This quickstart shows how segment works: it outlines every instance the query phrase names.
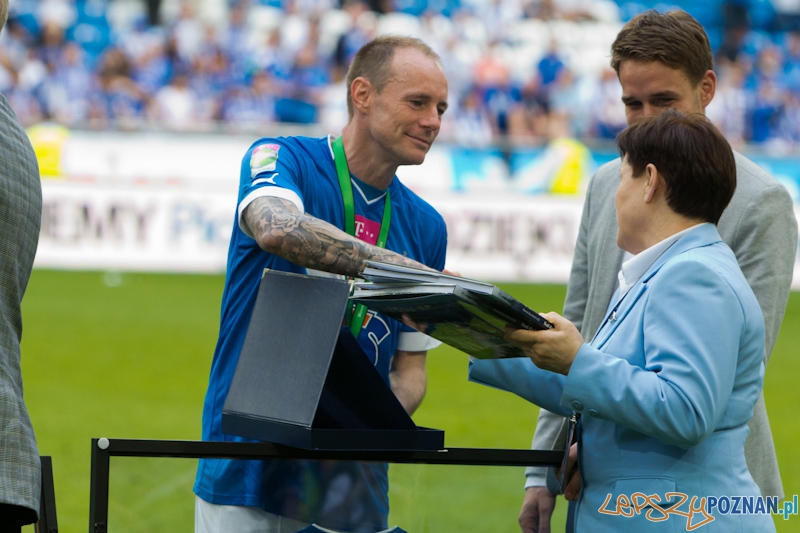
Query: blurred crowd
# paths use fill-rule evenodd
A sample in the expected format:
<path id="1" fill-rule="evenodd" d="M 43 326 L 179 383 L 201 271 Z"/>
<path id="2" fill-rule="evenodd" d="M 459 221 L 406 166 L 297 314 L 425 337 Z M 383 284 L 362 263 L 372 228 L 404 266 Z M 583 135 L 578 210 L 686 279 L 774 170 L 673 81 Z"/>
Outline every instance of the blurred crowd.
<path id="1" fill-rule="evenodd" d="M 344 75 L 355 50 L 379 33 L 417 35 L 439 52 L 450 83 L 450 105 L 442 131 L 443 138 L 474 147 L 505 141 L 532 145 L 552 138 L 611 139 L 626 124 L 617 76 L 608 66 L 610 44 L 625 21 L 650 5 L 606 0 L 341 0 L 161 0 L 12 0 L 9 20 L 0 40 L 0 88 L 25 126 L 48 121 L 79 129 L 266 132 L 291 124 L 313 125 L 326 132 L 337 132 L 347 120 Z M 800 144 L 800 2 L 719 2 L 678 3 L 692 14 L 692 5 L 706 6 L 705 19 L 693 13 L 706 27 L 716 54 L 717 94 L 707 113 L 734 145 L 753 143 L 778 152 L 791 150 Z"/>

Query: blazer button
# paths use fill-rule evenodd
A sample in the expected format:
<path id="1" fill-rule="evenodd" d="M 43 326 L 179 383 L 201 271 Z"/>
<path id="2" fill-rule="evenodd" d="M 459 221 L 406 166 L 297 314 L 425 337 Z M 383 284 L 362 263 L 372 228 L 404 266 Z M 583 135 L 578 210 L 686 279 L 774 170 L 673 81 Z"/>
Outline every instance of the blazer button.
<path id="1" fill-rule="evenodd" d="M 584 407 L 582 403 L 578 400 L 573 400 L 571 403 L 571 407 L 576 411 L 582 411 Z"/>
<path id="2" fill-rule="evenodd" d="M 591 417 L 598 418 L 600 417 L 600 413 L 594 409 L 590 409 L 588 412 L 588 413 Z"/>

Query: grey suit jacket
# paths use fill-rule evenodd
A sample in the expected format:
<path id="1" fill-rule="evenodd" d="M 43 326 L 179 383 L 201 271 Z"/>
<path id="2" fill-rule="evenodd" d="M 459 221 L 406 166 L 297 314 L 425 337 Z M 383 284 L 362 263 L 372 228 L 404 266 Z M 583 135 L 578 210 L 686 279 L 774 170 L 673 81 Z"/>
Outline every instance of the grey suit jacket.
<path id="1" fill-rule="evenodd" d="M 21 301 L 28 283 L 38 242 L 42 207 L 41 187 L 37 160 L 28 138 L 4 96 L 0 95 L 0 451 L 0 503 L 27 507 L 38 512 L 41 480 L 39 455 L 31 423 L 23 398 L 23 387 L 20 366 L 20 343 L 22 331 Z"/>
<path id="2" fill-rule="evenodd" d="M 783 186 L 762 169 L 740 154 L 734 152 L 737 169 L 737 186 L 733 198 L 720 219 L 718 230 L 722 238 L 733 250 L 741 268 L 759 303 L 765 320 L 765 365 L 775 344 L 788 300 L 798 242 L 797 225 L 791 198 Z M 617 225 L 614 198 L 619 180 L 620 159 L 616 159 L 597 170 L 587 191 L 564 308 L 564 316 L 574 323 L 588 342 L 599 327 L 618 283 L 617 278 L 624 252 L 616 246 Z M 770 426 L 762 393 L 755 407 L 745 451 L 748 466 L 763 495 L 784 496 Z M 532 449 L 564 449 L 566 423 L 563 417 L 541 409 L 532 445 Z M 527 486 L 542 484 L 544 469 L 529 467 Z"/>

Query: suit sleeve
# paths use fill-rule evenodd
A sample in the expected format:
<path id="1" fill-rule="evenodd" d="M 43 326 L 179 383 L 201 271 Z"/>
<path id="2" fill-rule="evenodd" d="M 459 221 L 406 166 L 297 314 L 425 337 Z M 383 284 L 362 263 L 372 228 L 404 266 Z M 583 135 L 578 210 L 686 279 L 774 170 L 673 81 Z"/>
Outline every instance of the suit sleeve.
<path id="1" fill-rule="evenodd" d="M 569 320 L 581 331 L 589 294 L 588 249 L 587 244 L 591 213 L 591 197 L 593 186 L 597 181 L 595 175 L 589 186 L 584 203 L 571 269 L 563 312 L 563 316 Z"/>
<path id="2" fill-rule="evenodd" d="M 794 268 L 798 241 L 797 224 L 790 196 L 782 186 L 776 185 L 762 190 L 752 198 L 741 215 L 732 247 L 741 268 L 761 307 L 765 323 L 765 345 L 764 362 L 767 363 L 776 342 L 788 299 Z"/>
<path id="3" fill-rule="evenodd" d="M 760 328 L 747 330 L 758 332 L 743 339 L 742 334 L 747 316 L 739 299 L 725 279 L 703 262 L 684 260 L 664 266 L 649 284 L 642 314 L 628 315 L 624 320 L 642 320 L 643 336 L 641 353 L 644 357 L 644 367 L 585 344 L 579 351 L 566 380 L 561 406 L 582 405 L 580 410 L 658 439 L 667 444 L 687 448 L 697 445 L 715 430 L 728 404 L 739 367 L 740 342 L 744 342 L 753 354 L 759 355 L 764 334 Z M 761 372 L 754 372 L 752 387 L 748 389 L 754 404 L 760 389 Z M 623 344 L 632 340 L 620 340 Z"/>
<path id="4" fill-rule="evenodd" d="M 511 392 L 533 403 L 561 414 L 562 418 L 570 415 L 572 411 L 568 408 L 561 407 L 560 402 L 565 376 L 540 369 L 533 364 L 531 360 L 526 357 L 484 360 L 475 359 L 469 363 L 469 380 L 476 383 Z"/>

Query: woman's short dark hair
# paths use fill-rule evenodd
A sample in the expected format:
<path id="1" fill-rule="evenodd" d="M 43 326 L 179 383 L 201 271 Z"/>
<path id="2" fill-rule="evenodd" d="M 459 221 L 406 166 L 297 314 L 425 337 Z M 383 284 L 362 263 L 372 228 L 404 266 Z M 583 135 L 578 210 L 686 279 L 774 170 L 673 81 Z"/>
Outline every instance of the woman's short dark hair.
<path id="1" fill-rule="evenodd" d="M 684 11 L 678 10 L 662 13 L 655 10 L 648 10 L 632 18 L 620 31 L 611 48 L 611 65 L 619 76 L 620 64 L 625 60 L 635 60 L 648 63 L 657 61 L 670 68 L 683 71 L 695 87 L 700 82 L 707 71 L 714 68 L 712 50 L 706 32 L 697 20 Z"/>
<path id="2" fill-rule="evenodd" d="M 658 115 L 643 118 L 621 132 L 616 139 L 620 154 L 632 168 L 633 176 L 642 176 L 648 164 L 653 164 L 666 183 L 666 202 L 673 211 L 689 218 L 707 221 L 716 224 L 730 201 L 736 188 L 736 165 L 732 149 L 726 139 L 706 117 L 698 113 L 685 115 L 673 110 L 668 110 Z"/>

